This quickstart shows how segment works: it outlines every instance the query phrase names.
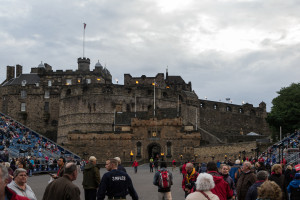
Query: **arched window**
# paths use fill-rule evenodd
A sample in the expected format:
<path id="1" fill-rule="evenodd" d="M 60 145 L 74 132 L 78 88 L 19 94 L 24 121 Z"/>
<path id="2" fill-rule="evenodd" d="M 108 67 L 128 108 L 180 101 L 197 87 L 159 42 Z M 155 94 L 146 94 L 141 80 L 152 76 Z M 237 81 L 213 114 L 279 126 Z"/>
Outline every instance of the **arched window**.
<path id="1" fill-rule="evenodd" d="M 167 156 L 171 156 L 172 155 L 171 148 L 172 145 L 171 142 L 167 142 Z"/>
<path id="2" fill-rule="evenodd" d="M 141 157 L 141 144 L 142 146 L 141 142 L 137 142 L 136 146 L 137 144 L 137 157 Z"/>
<path id="3" fill-rule="evenodd" d="M 66 96 L 71 95 L 71 89 L 67 89 L 66 94 Z"/>
<path id="4" fill-rule="evenodd" d="M 230 106 L 227 106 L 226 109 L 227 112 L 231 112 L 232 110 Z"/>

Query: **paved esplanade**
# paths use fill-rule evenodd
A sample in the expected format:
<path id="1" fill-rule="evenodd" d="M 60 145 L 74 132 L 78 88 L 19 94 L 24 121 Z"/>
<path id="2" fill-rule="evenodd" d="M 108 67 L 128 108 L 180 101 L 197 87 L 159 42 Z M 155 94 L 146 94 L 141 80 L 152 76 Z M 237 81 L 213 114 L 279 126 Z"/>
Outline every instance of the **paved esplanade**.
<path id="1" fill-rule="evenodd" d="M 126 167 L 126 169 L 133 182 L 133 185 L 137 192 L 140 200 L 156 200 L 158 191 L 157 190 L 157 186 L 153 186 L 153 181 L 154 173 L 149 173 L 149 164 L 145 164 L 138 167 L 138 172 L 136 175 L 134 172 L 133 167 Z M 37 199 L 40 200 L 42 199 L 44 192 L 50 178 L 51 177 L 47 174 L 43 175 L 28 177 L 28 183 L 31 187 L 36 195 Z M 173 185 L 171 189 L 173 200 L 181 200 L 185 199 L 184 197 L 184 193 L 181 187 L 182 176 L 179 172 L 178 166 L 174 172 L 172 172 L 172 167 L 167 168 L 173 173 Z M 84 192 L 82 186 L 82 178 L 83 180 L 82 171 L 78 175 L 77 180 L 73 182 L 80 188 L 81 192 L 81 200 L 84 200 Z M 100 171 L 101 176 L 108 171 L 105 168 L 101 168 Z M 126 199 L 132 199 L 129 194 Z"/>

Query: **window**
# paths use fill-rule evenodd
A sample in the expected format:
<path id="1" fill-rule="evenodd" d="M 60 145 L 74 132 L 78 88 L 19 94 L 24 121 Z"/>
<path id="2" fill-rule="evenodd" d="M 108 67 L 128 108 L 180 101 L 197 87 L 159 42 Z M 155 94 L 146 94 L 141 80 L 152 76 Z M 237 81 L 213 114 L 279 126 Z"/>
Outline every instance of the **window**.
<path id="1" fill-rule="evenodd" d="M 49 91 L 45 91 L 44 99 L 45 98 L 50 98 L 50 92 Z"/>
<path id="2" fill-rule="evenodd" d="M 45 112 L 49 112 L 49 102 L 45 102 L 44 109 Z"/>
<path id="3" fill-rule="evenodd" d="M 137 142 L 137 155 L 138 157 L 141 156 L 141 142 Z"/>
<path id="4" fill-rule="evenodd" d="M 27 97 L 27 94 L 25 90 L 22 90 L 21 93 L 21 98 L 24 99 Z"/>
<path id="5" fill-rule="evenodd" d="M 89 84 L 91 84 L 91 79 L 86 79 L 86 83 Z"/>
<path id="6" fill-rule="evenodd" d="M 22 86 L 25 86 L 27 82 L 28 81 L 24 80 L 21 82 Z"/>
<path id="7" fill-rule="evenodd" d="M 26 111 L 26 103 L 21 103 L 21 111 L 24 112 Z"/>
<path id="8" fill-rule="evenodd" d="M 243 108 L 239 108 L 239 113 L 244 113 L 244 112 Z"/>
<path id="9" fill-rule="evenodd" d="M 215 104 L 213 107 L 213 109 L 217 110 L 215 109 L 217 109 L 217 105 Z"/>
<path id="10" fill-rule="evenodd" d="M 72 85 L 72 79 L 66 79 L 66 85 Z"/>
<path id="11" fill-rule="evenodd" d="M 171 144 L 172 146 L 171 142 L 167 142 L 167 156 L 171 156 Z"/>
<path id="12" fill-rule="evenodd" d="M 48 80 L 48 87 L 51 87 L 52 85 L 52 81 L 50 80 Z"/>
<path id="13" fill-rule="evenodd" d="M 232 110 L 230 106 L 227 106 L 226 109 L 227 112 L 231 112 Z"/>

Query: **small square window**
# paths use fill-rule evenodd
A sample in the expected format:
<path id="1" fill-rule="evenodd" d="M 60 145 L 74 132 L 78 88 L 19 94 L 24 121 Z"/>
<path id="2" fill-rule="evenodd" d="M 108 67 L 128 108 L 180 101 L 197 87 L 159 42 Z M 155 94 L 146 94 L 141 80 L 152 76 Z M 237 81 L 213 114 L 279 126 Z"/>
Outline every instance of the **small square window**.
<path id="1" fill-rule="evenodd" d="M 66 79 L 66 85 L 72 85 L 72 79 Z"/>
<path id="2" fill-rule="evenodd" d="M 26 103 L 21 103 L 21 111 L 24 112 L 26 111 Z"/>
<path id="3" fill-rule="evenodd" d="M 86 79 L 86 83 L 89 84 L 91 84 L 91 79 Z"/>
<path id="4" fill-rule="evenodd" d="M 45 98 L 50 98 L 50 92 L 49 91 L 45 91 L 44 99 Z"/>
<path id="5" fill-rule="evenodd" d="M 22 90 L 21 93 L 21 98 L 24 99 L 27 97 L 27 94 L 25 90 Z"/>

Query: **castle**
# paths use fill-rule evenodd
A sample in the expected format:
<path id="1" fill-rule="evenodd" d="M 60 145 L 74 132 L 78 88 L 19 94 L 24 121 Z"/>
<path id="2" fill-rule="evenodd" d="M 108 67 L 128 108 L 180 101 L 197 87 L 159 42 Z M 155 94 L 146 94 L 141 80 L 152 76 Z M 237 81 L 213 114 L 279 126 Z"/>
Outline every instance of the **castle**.
<path id="1" fill-rule="evenodd" d="M 268 136 L 270 131 L 265 120 L 267 114 L 265 102 L 260 103 L 259 107 L 254 107 L 250 104 L 236 105 L 229 103 L 211 101 L 198 98 L 197 94 L 193 91 L 191 82 L 187 83 L 179 76 L 171 76 L 166 73 L 159 73 L 154 77 L 133 77 L 129 74 L 124 74 L 124 85 L 112 83 L 112 77 L 108 69 L 97 62 L 93 70 L 90 70 L 90 58 L 78 58 L 78 70 L 59 70 L 53 71 L 51 65 L 42 62 L 38 67 L 31 68 L 30 74 L 23 74 L 21 65 L 7 66 L 7 74 L 6 79 L 0 86 L 0 106 L 1 112 L 12 117 L 27 126 L 53 140 L 81 156 L 94 155 L 102 161 L 109 157 L 118 156 L 125 161 L 135 158 L 141 160 L 147 160 L 151 157 L 161 157 L 167 159 L 192 158 L 194 154 L 194 149 L 202 145 L 250 141 Z M 250 131 L 260 134 L 256 136 L 246 136 Z"/>

